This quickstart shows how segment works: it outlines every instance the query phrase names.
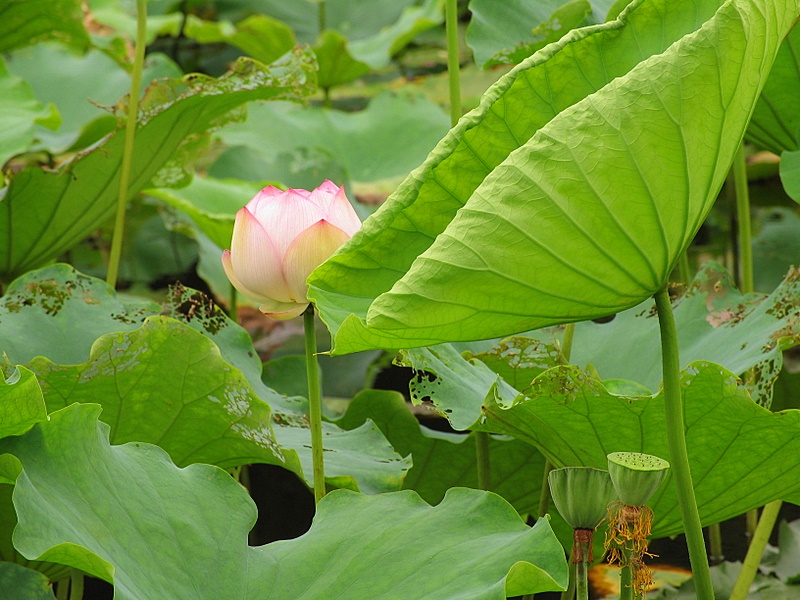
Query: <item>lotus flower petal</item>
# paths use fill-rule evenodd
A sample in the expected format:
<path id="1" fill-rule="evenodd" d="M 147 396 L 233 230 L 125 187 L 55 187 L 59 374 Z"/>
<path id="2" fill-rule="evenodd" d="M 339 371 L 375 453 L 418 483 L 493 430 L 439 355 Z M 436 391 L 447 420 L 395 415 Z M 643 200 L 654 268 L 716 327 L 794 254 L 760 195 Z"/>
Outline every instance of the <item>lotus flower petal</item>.
<path id="1" fill-rule="evenodd" d="M 240 291 L 256 300 L 270 298 L 283 302 L 291 301 L 288 288 L 282 272 L 281 257 L 264 228 L 245 206 L 237 214 L 231 246 L 230 267 L 241 287 Z"/>
<path id="2" fill-rule="evenodd" d="M 306 280 L 312 271 L 334 253 L 350 236 L 340 228 L 324 220 L 318 222 L 295 238 L 288 249 L 284 257 L 283 263 L 289 289 L 295 299 L 305 299 L 307 295 L 307 289 Z"/>
<path id="3" fill-rule="evenodd" d="M 222 257 L 222 265 L 227 277 L 233 286 L 240 292 L 252 299 L 260 302 L 269 299 L 266 297 L 262 296 L 256 292 L 245 287 L 236 275 L 232 265 L 231 254 L 230 250 L 224 250 Z"/>
<path id="4" fill-rule="evenodd" d="M 276 320 L 286 320 L 294 318 L 303 313 L 307 307 L 309 303 L 280 303 L 273 300 L 268 300 L 259 306 L 259 310 L 267 316 Z"/>
<path id="5" fill-rule="evenodd" d="M 351 237 L 361 226 L 361 221 L 355 213 L 345 193 L 344 187 L 338 188 L 328 180 L 311 193 L 310 200 L 314 201 L 322 210 L 327 221 L 343 230 Z M 332 192 L 326 193 L 321 193 L 325 184 L 330 184 L 334 188 Z"/>
<path id="6" fill-rule="evenodd" d="M 326 216 L 319 206 L 295 190 L 290 189 L 285 192 L 272 196 L 268 202 L 260 201 L 255 216 L 268 232 L 279 254 L 283 256 L 291 242 L 302 232 Z"/>

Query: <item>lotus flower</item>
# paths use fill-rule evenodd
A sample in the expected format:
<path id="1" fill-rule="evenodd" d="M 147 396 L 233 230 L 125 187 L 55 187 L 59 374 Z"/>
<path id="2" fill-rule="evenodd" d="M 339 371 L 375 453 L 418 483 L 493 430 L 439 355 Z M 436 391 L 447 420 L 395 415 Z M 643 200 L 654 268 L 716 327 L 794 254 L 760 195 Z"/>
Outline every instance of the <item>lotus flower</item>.
<path id="1" fill-rule="evenodd" d="M 264 188 L 236 215 L 230 251 L 223 251 L 222 262 L 226 275 L 237 290 L 260 304 L 260 310 L 271 318 L 283 320 L 301 315 L 308 305 L 306 280 L 311 272 L 329 257 L 360 228 L 361 223 L 346 196 L 344 190 L 328 180 L 312 191 L 290 189 L 283 191 L 271 186 Z"/>

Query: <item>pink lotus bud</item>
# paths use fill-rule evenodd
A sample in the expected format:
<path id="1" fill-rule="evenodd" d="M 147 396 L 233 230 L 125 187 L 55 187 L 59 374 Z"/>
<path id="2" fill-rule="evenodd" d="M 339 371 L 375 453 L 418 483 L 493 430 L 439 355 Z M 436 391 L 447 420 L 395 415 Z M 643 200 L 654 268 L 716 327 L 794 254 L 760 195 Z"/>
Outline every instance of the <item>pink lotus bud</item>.
<path id="1" fill-rule="evenodd" d="M 306 279 L 313 270 L 330 256 L 361 227 L 361 223 L 346 196 L 344 190 L 327 180 L 313 191 L 294 189 L 283 191 L 271 186 L 264 187 L 236 216 L 230 250 L 223 251 L 222 262 L 227 276 L 236 289 L 248 297 L 261 303 L 260 310 L 273 319 L 289 319 L 300 315 L 308 305 Z"/>

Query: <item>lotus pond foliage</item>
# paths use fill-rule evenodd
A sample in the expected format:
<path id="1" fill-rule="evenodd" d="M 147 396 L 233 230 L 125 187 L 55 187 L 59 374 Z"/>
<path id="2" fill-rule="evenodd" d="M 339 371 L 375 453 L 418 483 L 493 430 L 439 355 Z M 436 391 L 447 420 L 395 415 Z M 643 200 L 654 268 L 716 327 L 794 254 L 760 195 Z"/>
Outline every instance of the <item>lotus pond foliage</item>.
<path id="1" fill-rule="evenodd" d="M 799 0 L 511 0 L 297 0 L 180 2 L 176 0 L 0 0 L 0 444 L 0 598 L 19 600 L 171 599 L 400 600 L 589 598 L 592 563 L 619 563 L 619 598 L 731 599 L 800 596 L 796 524 L 774 524 L 800 502 L 800 392 L 796 348 L 800 343 L 800 150 Z M 662 585 L 648 546 L 680 533 L 679 553 L 691 571 L 680 588 Z M 717 567 L 722 523 L 748 515 L 748 548 Z M 775 528 L 780 548 L 767 545 Z"/>

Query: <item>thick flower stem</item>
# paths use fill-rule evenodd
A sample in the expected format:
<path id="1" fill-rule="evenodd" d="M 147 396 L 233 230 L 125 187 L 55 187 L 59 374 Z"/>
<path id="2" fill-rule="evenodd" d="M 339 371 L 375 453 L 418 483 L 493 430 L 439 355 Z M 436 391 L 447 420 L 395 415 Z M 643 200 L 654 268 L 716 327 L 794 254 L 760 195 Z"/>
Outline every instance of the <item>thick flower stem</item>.
<path id="1" fill-rule="evenodd" d="M 147 0 L 137 0 L 137 27 L 131 85 L 127 113 L 127 119 L 122 160 L 120 172 L 117 209 L 106 281 L 112 287 L 116 286 L 120 264 L 125 224 L 125 216 L 128 198 L 137 119 L 146 41 Z"/>
<path id="2" fill-rule="evenodd" d="M 714 595 L 701 524 L 692 482 L 685 437 L 683 408 L 682 404 L 677 332 L 669 294 L 666 288 L 662 288 L 655 296 L 661 335 L 663 382 L 667 437 L 670 462 L 674 477 L 679 506 L 686 538 L 698 600 L 713 600 Z"/>
<path id="3" fill-rule="evenodd" d="M 310 304 L 304 313 L 305 346 L 308 388 L 309 413 L 312 448 L 314 491 L 315 502 L 318 503 L 324 496 L 326 492 L 324 466 L 324 456 L 322 426 L 322 414 L 321 391 L 318 361 L 316 355 L 316 340 L 314 310 L 313 304 Z"/>

